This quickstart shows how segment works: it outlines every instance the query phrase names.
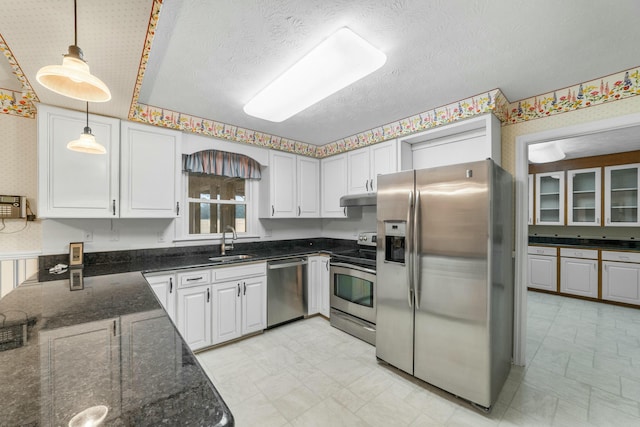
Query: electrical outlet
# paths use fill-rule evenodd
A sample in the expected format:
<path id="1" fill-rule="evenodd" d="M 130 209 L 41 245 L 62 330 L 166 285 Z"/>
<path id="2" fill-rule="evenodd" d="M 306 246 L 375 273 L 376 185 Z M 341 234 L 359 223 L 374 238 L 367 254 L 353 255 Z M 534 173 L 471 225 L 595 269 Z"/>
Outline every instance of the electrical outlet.
<path id="1" fill-rule="evenodd" d="M 110 241 L 118 241 L 119 239 L 119 231 L 117 230 L 111 230 L 110 233 Z"/>
<path id="2" fill-rule="evenodd" d="M 84 232 L 83 241 L 86 242 L 92 242 L 93 240 L 93 231 L 91 230 L 85 230 Z"/>
<path id="3" fill-rule="evenodd" d="M 157 232 L 157 239 L 158 243 L 163 243 L 165 242 L 164 233 L 160 231 L 161 232 Z"/>

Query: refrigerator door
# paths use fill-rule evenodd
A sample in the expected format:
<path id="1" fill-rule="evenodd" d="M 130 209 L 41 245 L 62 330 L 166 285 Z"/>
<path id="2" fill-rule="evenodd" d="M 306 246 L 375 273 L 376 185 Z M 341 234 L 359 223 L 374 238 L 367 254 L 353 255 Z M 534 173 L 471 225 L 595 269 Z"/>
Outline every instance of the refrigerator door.
<path id="1" fill-rule="evenodd" d="M 414 171 L 378 176 L 377 205 L 377 265 L 376 298 L 377 307 L 376 328 L 376 357 L 408 373 L 413 374 L 413 334 L 414 330 L 413 295 L 410 277 L 411 272 L 410 265 L 411 238 L 412 228 L 411 223 L 413 210 L 412 205 L 414 193 Z"/>
<path id="2" fill-rule="evenodd" d="M 488 260 L 490 192 L 488 183 L 492 161 L 483 161 L 416 171 L 416 192 L 420 201 L 416 214 L 417 218 L 415 247 L 418 276 L 416 286 L 414 376 L 461 397 L 488 407 L 490 360 L 488 317 Z"/>

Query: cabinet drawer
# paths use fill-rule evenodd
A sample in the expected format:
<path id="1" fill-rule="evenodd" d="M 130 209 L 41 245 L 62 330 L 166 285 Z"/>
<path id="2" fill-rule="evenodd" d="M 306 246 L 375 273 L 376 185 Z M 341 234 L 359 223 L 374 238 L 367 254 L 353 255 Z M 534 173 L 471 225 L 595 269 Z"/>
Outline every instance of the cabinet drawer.
<path id="1" fill-rule="evenodd" d="M 598 251 L 596 250 L 585 249 L 569 248 L 561 248 L 560 251 L 561 257 L 581 258 L 584 259 L 598 259 Z"/>
<path id="2" fill-rule="evenodd" d="M 557 248 L 553 247 L 532 246 L 528 246 L 528 254 L 541 255 L 552 256 L 556 256 L 557 254 Z"/>
<path id="3" fill-rule="evenodd" d="M 189 270 L 185 272 L 178 274 L 178 279 L 179 287 L 186 287 L 205 284 L 209 284 L 211 281 L 211 273 L 208 269 L 206 270 Z"/>
<path id="4" fill-rule="evenodd" d="M 606 251 L 602 251 L 602 259 L 604 260 L 625 262 L 640 263 L 640 253 L 636 252 L 626 252 Z"/>
<path id="5" fill-rule="evenodd" d="M 212 270 L 213 274 L 213 281 L 214 283 L 226 281 L 231 281 L 244 278 L 266 275 L 266 263 L 244 264 L 232 267 L 227 267 L 215 268 Z"/>

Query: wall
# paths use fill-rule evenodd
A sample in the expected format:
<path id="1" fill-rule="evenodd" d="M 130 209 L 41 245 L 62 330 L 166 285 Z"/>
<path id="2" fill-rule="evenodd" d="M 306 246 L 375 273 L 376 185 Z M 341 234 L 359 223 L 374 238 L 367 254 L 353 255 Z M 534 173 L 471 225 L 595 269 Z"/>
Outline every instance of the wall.
<path id="1" fill-rule="evenodd" d="M 37 213 L 37 129 L 36 120 L 5 114 L 0 114 L 0 194 L 26 196 L 32 210 Z M 0 233 L 0 256 L 4 253 L 16 253 L 40 251 L 42 244 L 42 226 L 40 221 L 27 222 L 25 228 L 25 221 L 13 219 L 4 221 L 6 226 Z"/>

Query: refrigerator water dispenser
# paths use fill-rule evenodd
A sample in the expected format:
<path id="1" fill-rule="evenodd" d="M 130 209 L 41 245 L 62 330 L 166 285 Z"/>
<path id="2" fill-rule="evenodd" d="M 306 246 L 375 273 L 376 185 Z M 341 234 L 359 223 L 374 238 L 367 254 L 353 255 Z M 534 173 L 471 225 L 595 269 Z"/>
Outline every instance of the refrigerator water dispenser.
<path id="1" fill-rule="evenodd" d="M 385 221 L 385 261 L 405 264 L 406 240 L 406 222 L 402 221 L 396 221 L 390 222 Z"/>

